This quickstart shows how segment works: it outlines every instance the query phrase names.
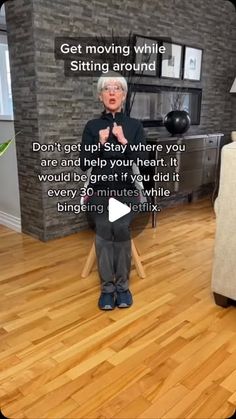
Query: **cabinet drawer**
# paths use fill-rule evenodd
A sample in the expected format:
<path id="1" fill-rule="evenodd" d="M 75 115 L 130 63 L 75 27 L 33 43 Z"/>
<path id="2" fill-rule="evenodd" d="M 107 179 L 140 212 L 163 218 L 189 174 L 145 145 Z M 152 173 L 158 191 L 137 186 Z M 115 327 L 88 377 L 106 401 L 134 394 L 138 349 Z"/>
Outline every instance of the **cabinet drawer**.
<path id="1" fill-rule="evenodd" d="M 206 184 L 215 182 L 216 165 L 209 165 L 209 166 L 204 168 L 203 175 L 202 184 Z"/>
<path id="2" fill-rule="evenodd" d="M 205 166 L 210 165 L 214 165 L 216 164 L 217 156 L 217 149 L 213 148 L 212 149 L 210 148 L 211 149 L 206 149 L 204 155 L 204 164 Z"/>
<path id="3" fill-rule="evenodd" d="M 218 137 L 216 136 L 208 136 L 210 137 L 206 137 L 205 140 L 205 147 L 209 148 L 212 147 L 216 148 L 218 144 Z"/>

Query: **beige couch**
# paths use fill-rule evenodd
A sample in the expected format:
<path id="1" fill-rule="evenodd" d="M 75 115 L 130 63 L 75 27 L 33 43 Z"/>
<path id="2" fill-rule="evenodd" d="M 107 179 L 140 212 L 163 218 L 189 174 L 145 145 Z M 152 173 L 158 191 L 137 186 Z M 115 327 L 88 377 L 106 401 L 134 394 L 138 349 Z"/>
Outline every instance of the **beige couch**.
<path id="1" fill-rule="evenodd" d="M 212 280 L 212 288 L 216 304 L 220 305 L 225 307 L 232 303 L 232 299 L 236 301 L 236 142 L 225 145 L 222 149 L 219 194 L 215 203 L 216 221 L 216 232 L 214 254 Z"/>

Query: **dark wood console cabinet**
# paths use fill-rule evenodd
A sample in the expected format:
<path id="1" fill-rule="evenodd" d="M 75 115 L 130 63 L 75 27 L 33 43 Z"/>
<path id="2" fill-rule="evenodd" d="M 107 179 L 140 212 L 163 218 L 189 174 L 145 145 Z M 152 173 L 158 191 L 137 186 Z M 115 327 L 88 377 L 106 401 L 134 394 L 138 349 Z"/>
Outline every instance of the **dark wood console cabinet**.
<path id="1" fill-rule="evenodd" d="M 171 191 L 171 196 L 183 193 L 188 194 L 190 202 L 193 192 L 206 185 L 212 184 L 216 184 L 217 179 L 221 140 L 224 134 L 218 133 L 217 134 L 184 136 L 178 137 L 160 137 L 154 134 L 146 136 L 147 144 L 162 144 L 163 150 L 159 152 L 156 150 L 149 153 L 149 159 L 159 159 L 163 157 L 167 163 L 167 167 L 155 167 L 146 168 L 140 171 L 144 173 L 149 173 L 152 180 L 153 175 L 162 172 L 162 173 L 173 172 L 179 173 L 179 181 L 155 182 L 153 180 L 143 185 L 147 189 L 152 187 L 156 189 L 162 187 Z M 168 155 L 166 152 L 166 144 L 170 144 L 185 145 L 185 151 L 171 151 Z M 178 163 L 177 167 L 169 167 L 170 158 L 176 158 Z M 163 198 L 157 197 L 153 197 L 153 203 L 161 203 Z M 156 226 L 156 214 L 153 212 L 153 226 Z"/>

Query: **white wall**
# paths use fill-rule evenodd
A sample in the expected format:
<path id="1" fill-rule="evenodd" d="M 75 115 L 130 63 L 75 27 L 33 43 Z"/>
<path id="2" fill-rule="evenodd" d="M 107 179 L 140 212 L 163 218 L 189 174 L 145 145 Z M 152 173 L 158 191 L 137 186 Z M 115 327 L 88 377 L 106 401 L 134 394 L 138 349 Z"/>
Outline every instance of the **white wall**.
<path id="1" fill-rule="evenodd" d="M 17 163 L 15 142 L 14 140 L 3 156 L 0 157 L 0 223 L 12 229 L 17 231 L 21 231 L 20 208 L 19 189 L 17 167 Z M 13 121 L 0 121 L 0 143 L 4 143 L 3 142 L 15 136 L 14 127 Z"/>

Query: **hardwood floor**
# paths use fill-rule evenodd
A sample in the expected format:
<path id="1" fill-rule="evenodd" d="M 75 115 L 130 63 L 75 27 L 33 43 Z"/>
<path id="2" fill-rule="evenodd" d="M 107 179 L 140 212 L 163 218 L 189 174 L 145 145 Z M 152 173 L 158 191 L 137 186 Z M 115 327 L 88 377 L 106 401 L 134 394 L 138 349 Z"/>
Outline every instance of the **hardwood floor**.
<path id="1" fill-rule="evenodd" d="M 144 418 L 148 419 L 207 418 L 226 418 L 233 414 L 236 404 L 236 307 L 224 309 L 215 305 L 211 291 L 211 276 L 215 223 L 215 217 L 209 200 L 202 200 L 197 202 L 164 210 L 158 217 L 158 226 L 153 230 L 150 225 L 134 240 L 141 254 L 147 277 L 143 279 L 138 278 L 134 268 L 131 273 L 130 285 L 134 298 L 134 305 L 128 309 L 103 312 L 98 309 L 99 283 L 96 267 L 87 279 L 81 279 L 80 275 L 93 238 L 93 233 L 87 231 L 44 243 L 23 234 L 19 234 L 0 226 L 0 253 L 1 257 L 0 286 L 0 406 L 5 416 L 12 418 Z"/>

